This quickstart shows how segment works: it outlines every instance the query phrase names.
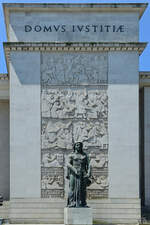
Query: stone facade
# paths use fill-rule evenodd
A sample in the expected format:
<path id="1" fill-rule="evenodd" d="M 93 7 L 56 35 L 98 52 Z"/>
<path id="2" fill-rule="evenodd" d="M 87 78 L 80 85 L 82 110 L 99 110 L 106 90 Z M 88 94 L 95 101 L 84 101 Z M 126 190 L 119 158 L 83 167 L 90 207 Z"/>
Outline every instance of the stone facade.
<path id="1" fill-rule="evenodd" d="M 68 184 L 66 178 L 66 170 L 67 156 L 72 152 L 73 144 L 77 141 L 83 141 L 84 150 L 89 154 L 92 169 L 92 182 L 87 191 L 88 203 L 93 209 L 94 221 L 101 223 L 103 221 L 111 223 L 138 223 L 141 218 L 141 211 L 139 181 L 140 176 L 139 169 L 139 75 L 138 67 L 139 57 L 147 43 L 138 43 L 138 22 L 146 7 L 146 4 L 64 4 L 5 4 L 4 9 L 7 27 L 8 43 L 4 44 L 7 63 L 9 67 L 10 87 L 10 191 L 10 202 L 0 209 L 0 215 L 4 215 L 13 223 L 63 223 L 63 209 L 66 203 Z M 8 93 L 5 88 L 0 94 L 4 98 Z M 148 182 L 144 188 L 148 191 Z M 71 15 L 73 20 L 69 19 Z"/>

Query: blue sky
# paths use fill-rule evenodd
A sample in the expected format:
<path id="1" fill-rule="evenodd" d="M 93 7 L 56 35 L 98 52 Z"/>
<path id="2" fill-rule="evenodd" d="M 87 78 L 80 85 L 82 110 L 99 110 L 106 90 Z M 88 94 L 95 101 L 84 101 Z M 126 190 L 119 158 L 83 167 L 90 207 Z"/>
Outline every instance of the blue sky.
<path id="1" fill-rule="evenodd" d="M 7 71 L 4 55 L 3 49 L 3 45 L 2 43 L 7 41 L 6 34 L 5 26 L 4 21 L 4 17 L 2 7 L 2 3 L 49 3 L 146 3 L 146 2 L 150 4 L 150 1 L 150 0 L 103 0 L 42 0 L 16 0 L 0 0 L 0 73 L 6 73 Z M 140 42 L 146 42 L 150 43 L 150 5 L 149 5 L 146 11 L 140 21 Z M 150 44 L 148 44 L 148 46 L 140 57 L 140 61 L 139 70 L 142 71 L 150 71 Z"/>

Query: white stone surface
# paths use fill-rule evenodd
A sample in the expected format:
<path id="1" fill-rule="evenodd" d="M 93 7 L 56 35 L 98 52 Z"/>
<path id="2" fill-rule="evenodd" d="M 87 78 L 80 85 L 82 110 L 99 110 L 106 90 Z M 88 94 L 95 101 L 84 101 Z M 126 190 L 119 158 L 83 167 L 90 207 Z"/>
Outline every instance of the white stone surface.
<path id="1" fill-rule="evenodd" d="M 5 200 L 8 200 L 9 198 L 9 193 L 10 189 L 9 188 L 10 184 L 9 169 L 10 171 L 9 154 L 9 102 L 7 101 L 0 101 L 0 192 Z"/>
<path id="2" fill-rule="evenodd" d="M 150 87 L 144 87 L 144 172 L 145 184 L 144 182 L 145 190 L 145 206 L 146 206 L 150 207 Z"/>
<path id="3" fill-rule="evenodd" d="M 9 41 L 16 42 L 16 41 L 35 42 L 43 41 L 48 42 L 111 42 L 129 42 L 138 41 L 138 26 L 139 16 L 138 12 L 126 12 L 122 13 L 108 12 L 80 12 L 66 12 L 64 8 L 64 12 L 58 11 L 60 12 L 31 12 L 11 12 L 10 14 L 9 37 Z M 25 32 L 25 24 L 32 28 L 27 27 L 26 31 L 32 29 L 30 32 Z M 120 26 L 124 27 L 120 30 L 116 31 Z M 99 27 L 94 29 L 93 25 Z M 43 27 L 47 26 L 48 31 Z M 115 29 L 113 31 L 113 25 L 115 25 Z M 103 27 L 103 31 L 101 30 L 101 26 Z M 108 28 L 104 26 L 111 26 Z M 74 25 L 74 30 L 72 29 Z"/>
<path id="4" fill-rule="evenodd" d="M 109 66 L 108 79 L 109 88 L 108 89 L 108 122 L 109 144 L 108 158 L 109 178 L 109 198 L 139 198 L 139 86 L 138 57 L 138 53 L 134 52 L 126 53 L 128 52 L 110 52 L 108 58 L 109 58 L 108 62 Z"/>
<path id="5" fill-rule="evenodd" d="M 41 175 L 40 168 L 40 159 L 41 155 L 40 146 L 40 134 L 41 130 L 40 125 L 41 124 L 40 117 L 40 53 L 36 52 L 11 52 L 10 59 L 11 57 L 10 70 L 10 197 L 13 198 L 14 197 L 19 198 L 40 197 L 40 179 Z"/>
<path id="6" fill-rule="evenodd" d="M 67 225 L 91 225 L 93 224 L 93 220 L 92 209 L 90 208 L 66 208 L 68 207 L 64 208 L 64 224 Z"/>

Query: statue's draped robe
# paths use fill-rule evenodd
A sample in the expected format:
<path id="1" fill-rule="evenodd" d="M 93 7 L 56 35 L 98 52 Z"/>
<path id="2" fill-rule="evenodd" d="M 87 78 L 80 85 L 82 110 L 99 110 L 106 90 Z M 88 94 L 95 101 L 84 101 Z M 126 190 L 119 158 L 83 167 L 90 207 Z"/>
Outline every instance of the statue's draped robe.
<path id="1" fill-rule="evenodd" d="M 86 206 L 86 188 L 88 184 L 88 180 L 87 176 L 89 169 L 89 161 L 88 157 L 86 153 L 82 152 L 83 153 L 73 153 L 69 156 L 68 171 L 68 172 L 67 176 L 69 180 L 69 187 L 68 202 L 68 206 L 71 207 L 82 207 Z"/>

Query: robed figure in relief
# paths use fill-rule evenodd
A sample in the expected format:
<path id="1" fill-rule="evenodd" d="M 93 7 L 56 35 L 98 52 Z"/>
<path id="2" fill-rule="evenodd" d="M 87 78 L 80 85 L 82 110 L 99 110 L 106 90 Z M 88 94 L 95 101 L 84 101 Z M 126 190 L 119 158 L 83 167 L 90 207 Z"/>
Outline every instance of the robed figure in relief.
<path id="1" fill-rule="evenodd" d="M 69 189 L 67 206 L 70 207 L 87 207 L 86 198 L 86 189 L 91 183 L 90 178 L 91 174 L 91 170 L 88 156 L 83 150 L 83 146 L 82 142 L 78 142 L 74 144 L 74 149 L 73 153 L 69 155 L 68 163 L 67 168 L 67 179 L 69 179 Z"/>

